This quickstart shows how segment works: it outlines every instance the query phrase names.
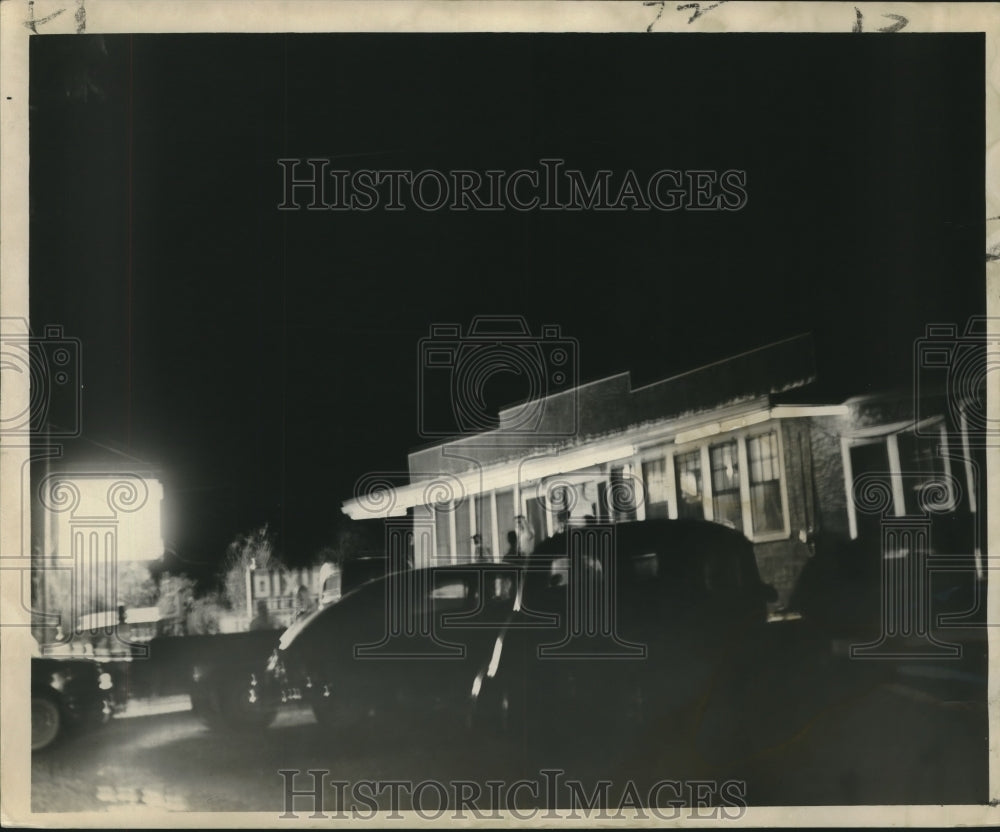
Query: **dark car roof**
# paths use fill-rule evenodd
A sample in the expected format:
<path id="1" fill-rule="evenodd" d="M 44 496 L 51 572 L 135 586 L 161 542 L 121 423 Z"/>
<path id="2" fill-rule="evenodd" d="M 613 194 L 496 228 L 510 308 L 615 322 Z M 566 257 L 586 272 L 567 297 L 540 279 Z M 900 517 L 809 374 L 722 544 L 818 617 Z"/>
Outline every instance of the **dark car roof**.
<path id="1" fill-rule="evenodd" d="M 671 574 L 678 576 L 698 573 L 709 563 L 728 558 L 738 562 L 745 581 L 752 584 L 761 582 L 752 544 L 740 531 L 710 521 L 683 519 L 657 519 L 622 523 L 614 525 L 614 548 L 618 568 L 624 568 L 628 559 L 648 554 L 656 554 L 661 575 Z M 541 557 L 566 556 L 570 539 L 568 533 L 561 533 L 540 543 L 536 548 L 536 555 Z"/>
<path id="2" fill-rule="evenodd" d="M 405 579 L 417 573 L 432 575 L 453 575 L 468 574 L 486 569 L 504 569 L 510 572 L 512 563 L 476 562 L 449 564 L 413 569 L 409 568 L 377 575 L 352 587 L 335 603 L 319 607 L 291 624 L 280 636 L 280 646 L 284 648 L 297 638 L 298 634 L 310 627 L 317 619 L 329 616 L 337 617 L 352 599 L 377 584 Z"/>
<path id="3" fill-rule="evenodd" d="M 761 583 L 752 544 L 742 533 L 717 523 L 693 520 L 647 520 L 614 524 L 616 553 L 626 556 L 617 560 L 620 567 L 631 557 L 654 553 L 659 557 L 661 575 L 685 576 L 699 574 L 711 559 L 728 555 L 738 561 L 745 581 L 752 585 Z M 402 579 L 419 571 L 431 575 L 464 575 L 483 570 L 509 570 L 521 568 L 546 574 L 553 560 L 567 556 L 568 536 L 562 533 L 540 542 L 532 555 L 514 560 L 458 563 L 403 570 L 382 575 L 351 588 L 338 603 L 320 608 L 291 625 L 281 638 L 282 647 L 289 644 L 318 617 L 337 614 L 346 601 L 377 583 Z"/>
<path id="4" fill-rule="evenodd" d="M 727 552 L 737 557 L 754 578 L 759 579 L 753 548 L 749 540 L 739 531 L 710 521 L 682 519 L 656 519 L 619 523 L 613 525 L 616 547 L 621 553 L 631 556 L 654 552 L 666 556 L 664 560 L 677 569 L 683 569 L 685 564 L 698 569 L 706 557 Z M 452 564 L 443 564 L 418 568 L 434 574 L 463 574 L 486 569 L 509 570 L 514 567 L 546 569 L 553 559 L 566 556 L 568 545 L 567 533 L 561 533 L 540 542 L 531 556 L 497 562 L 491 561 L 474 561 Z M 415 570 L 406 569 L 377 575 L 354 586 L 342 596 L 340 603 L 374 583 L 385 580 L 395 580 Z M 302 621 L 306 623 L 324 610 L 318 610 Z"/>
<path id="5" fill-rule="evenodd" d="M 679 552 L 699 552 L 708 547 L 723 546 L 737 548 L 749 546 L 749 540 L 737 530 L 709 521 L 685 519 L 670 520 L 666 519 L 657 519 L 620 523 L 613 525 L 616 543 L 630 549 L 668 547 L 675 548 Z M 536 546 L 535 554 L 566 554 L 567 534 L 561 533 L 543 541 Z M 586 530 L 588 526 L 581 526 L 580 530 Z"/>
<path id="6" fill-rule="evenodd" d="M 342 586 L 349 590 L 361 585 L 372 579 L 380 578 L 391 572 L 392 562 L 390 558 L 384 555 L 367 555 L 345 559 L 340 567 Z"/>

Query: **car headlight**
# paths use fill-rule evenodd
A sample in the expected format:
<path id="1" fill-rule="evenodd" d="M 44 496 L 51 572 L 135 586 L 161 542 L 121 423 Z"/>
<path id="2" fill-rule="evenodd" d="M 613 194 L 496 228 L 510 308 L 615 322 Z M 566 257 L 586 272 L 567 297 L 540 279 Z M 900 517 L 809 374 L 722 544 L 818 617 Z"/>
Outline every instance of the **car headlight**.
<path id="1" fill-rule="evenodd" d="M 113 681 L 111 675 L 106 672 L 101 672 L 98 678 L 98 688 L 105 691 L 113 689 Z"/>
<path id="2" fill-rule="evenodd" d="M 280 658 L 278 650 L 273 650 L 268 660 L 266 667 L 266 672 L 274 674 L 277 670 L 280 663 Z"/>

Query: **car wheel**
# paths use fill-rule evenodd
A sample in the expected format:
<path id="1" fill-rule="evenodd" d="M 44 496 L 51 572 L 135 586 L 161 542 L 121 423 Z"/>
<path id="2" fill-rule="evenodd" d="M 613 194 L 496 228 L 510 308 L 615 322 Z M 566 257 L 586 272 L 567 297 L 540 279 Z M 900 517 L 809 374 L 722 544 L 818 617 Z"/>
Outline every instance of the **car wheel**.
<path id="1" fill-rule="evenodd" d="M 249 679 L 239 679 L 221 684 L 221 688 L 208 697 L 200 695 L 192 698 L 193 708 L 205 725 L 214 730 L 241 730 L 267 728 L 277 717 L 277 708 L 253 700 L 252 686 Z"/>
<path id="2" fill-rule="evenodd" d="M 39 751 L 53 744 L 58 738 L 61 732 L 63 724 L 62 714 L 58 705 L 52 698 L 45 696 L 32 696 L 31 703 L 31 751 Z"/>
<path id="3" fill-rule="evenodd" d="M 229 685 L 224 692 L 222 700 L 223 714 L 229 724 L 235 728 L 250 728 L 256 729 L 269 727 L 277 715 L 277 707 L 265 705 L 256 698 L 252 679 L 246 679 L 237 684 Z"/>

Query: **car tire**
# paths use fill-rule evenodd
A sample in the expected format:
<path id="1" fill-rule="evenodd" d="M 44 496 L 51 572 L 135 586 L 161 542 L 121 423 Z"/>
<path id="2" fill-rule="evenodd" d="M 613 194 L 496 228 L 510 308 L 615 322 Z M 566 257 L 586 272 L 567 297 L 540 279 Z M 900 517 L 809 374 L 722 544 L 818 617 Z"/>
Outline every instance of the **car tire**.
<path id="1" fill-rule="evenodd" d="M 59 738 L 63 730 L 63 715 L 58 703 L 52 697 L 40 694 L 31 696 L 31 751 L 40 751 L 54 744 Z"/>
<path id="2" fill-rule="evenodd" d="M 223 714 L 231 727 L 238 729 L 261 729 L 269 727 L 277 717 L 277 707 L 265 705 L 259 702 L 254 703 L 250 702 L 250 680 L 244 680 L 240 684 L 227 686 L 224 696 L 224 709 Z"/>
<path id="3" fill-rule="evenodd" d="M 199 695 L 197 705 L 193 702 L 194 709 L 204 724 L 212 730 L 224 730 L 231 731 L 264 729 L 271 725 L 277 717 L 277 707 L 250 702 L 250 681 L 241 679 L 233 681 L 223 682 L 213 695 L 206 698 Z"/>

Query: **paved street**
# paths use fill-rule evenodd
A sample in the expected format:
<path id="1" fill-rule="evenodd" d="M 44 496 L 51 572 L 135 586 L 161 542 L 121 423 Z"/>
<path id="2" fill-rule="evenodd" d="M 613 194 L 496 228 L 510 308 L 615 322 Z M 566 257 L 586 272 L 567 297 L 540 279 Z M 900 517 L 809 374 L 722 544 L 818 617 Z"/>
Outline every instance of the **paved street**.
<path id="1" fill-rule="evenodd" d="M 690 712 L 668 724 L 650 725 L 616 751 L 613 744 L 594 742 L 588 734 L 565 739 L 557 750 L 531 755 L 524 742 L 440 728 L 422 719 L 354 725 L 332 736 L 320 731 L 307 707 L 287 707 L 270 729 L 254 733 L 217 734 L 208 730 L 188 711 L 117 718 L 102 731 L 72 739 L 36 756 L 31 767 L 34 811 L 170 809 L 180 811 L 284 811 L 282 769 L 326 769 L 326 780 L 488 781 L 545 780 L 540 769 L 556 767 L 585 784 L 611 779 L 609 802 L 615 807 L 629 778 L 644 795 L 655 780 L 743 780 L 749 805 L 873 803 L 979 803 L 986 793 L 986 717 L 984 680 L 967 661 L 852 662 L 827 652 L 787 661 L 783 669 L 762 666 L 754 676 L 728 680 Z M 328 788 L 325 810 L 333 811 L 338 799 Z M 527 791 L 520 792 L 518 806 L 536 803 Z M 312 801 L 300 799 L 295 808 L 307 815 Z M 389 792 L 378 797 L 380 807 L 389 809 Z M 310 785 L 305 775 L 295 782 L 299 790 Z"/>

